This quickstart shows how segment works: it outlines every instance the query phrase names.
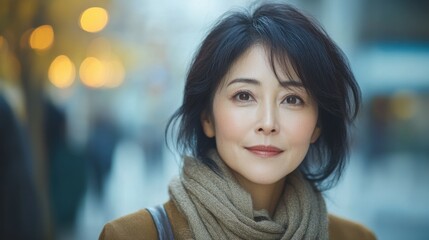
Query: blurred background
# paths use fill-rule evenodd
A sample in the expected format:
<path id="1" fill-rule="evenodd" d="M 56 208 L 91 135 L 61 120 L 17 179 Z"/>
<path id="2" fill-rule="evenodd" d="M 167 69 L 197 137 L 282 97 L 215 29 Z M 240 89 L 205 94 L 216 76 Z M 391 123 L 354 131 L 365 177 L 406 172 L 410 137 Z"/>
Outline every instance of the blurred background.
<path id="1" fill-rule="evenodd" d="M 180 104 L 185 75 L 195 50 L 218 16 L 232 8 L 248 6 L 250 2 L 242 0 L 130 0 L 126 1 L 112 0 L 0 0 L 0 235 L 10 239 L 97 239 L 105 222 L 140 209 L 168 200 L 167 184 L 171 178 L 178 173 L 180 158 L 164 146 L 164 129 L 168 118 Z M 363 107 L 356 124 L 351 160 L 343 179 L 337 187 L 325 193 L 329 210 L 334 213 L 362 223 L 372 229 L 380 239 L 429 239 L 429 0 L 296 0 L 289 1 L 317 19 L 348 56 L 363 93 Z"/>

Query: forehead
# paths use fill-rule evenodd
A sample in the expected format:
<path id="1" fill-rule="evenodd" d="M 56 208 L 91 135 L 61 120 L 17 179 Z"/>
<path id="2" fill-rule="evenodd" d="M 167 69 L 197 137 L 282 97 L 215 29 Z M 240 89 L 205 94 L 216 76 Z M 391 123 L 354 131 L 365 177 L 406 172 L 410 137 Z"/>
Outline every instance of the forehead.
<path id="1" fill-rule="evenodd" d="M 239 57 L 235 60 L 222 80 L 220 86 L 222 87 L 235 78 L 239 77 L 242 78 L 252 78 L 257 77 L 260 73 L 262 69 L 270 71 L 273 76 L 280 82 L 289 81 L 294 81 L 301 82 L 293 67 L 289 60 L 287 55 L 283 56 L 275 56 L 272 52 L 271 48 L 265 46 L 261 44 L 255 44 L 250 47 Z"/>

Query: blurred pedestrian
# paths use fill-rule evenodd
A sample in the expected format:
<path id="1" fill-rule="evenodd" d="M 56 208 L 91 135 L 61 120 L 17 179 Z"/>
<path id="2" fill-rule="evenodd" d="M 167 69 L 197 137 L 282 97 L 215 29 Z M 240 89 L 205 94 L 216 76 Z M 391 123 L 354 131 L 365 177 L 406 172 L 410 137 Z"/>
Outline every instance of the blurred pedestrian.
<path id="1" fill-rule="evenodd" d="M 20 123 L 16 117 L 13 110 L 0 92 L 0 239 L 12 239 L 16 240 L 25 239 L 42 239 L 42 223 L 40 207 L 34 180 L 34 170 L 30 155 L 29 144 L 26 140 L 28 139 Z"/>
<path id="2" fill-rule="evenodd" d="M 85 157 L 88 162 L 89 168 L 89 177 L 90 183 L 94 188 L 97 197 L 101 199 L 104 197 L 105 182 L 111 170 L 114 152 L 117 144 L 120 138 L 118 131 L 114 123 L 106 116 L 100 114 L 94 118 L 85 151 Z"/>
<path id="3" fill-rule="evenodd" d="M 87 164 L 85 160 L 83 152 L 71 146 L 67 139 L 67 120 L 64 112 L 50 100 L 45 99 L 44 104 L 44 127 L 46 152 L 48 159 L 49 185 L 50 201 L 57 234 L 64 231 L 68 231 L 74 229 L 79 208 L 86 190 L 87 182 Z"/>

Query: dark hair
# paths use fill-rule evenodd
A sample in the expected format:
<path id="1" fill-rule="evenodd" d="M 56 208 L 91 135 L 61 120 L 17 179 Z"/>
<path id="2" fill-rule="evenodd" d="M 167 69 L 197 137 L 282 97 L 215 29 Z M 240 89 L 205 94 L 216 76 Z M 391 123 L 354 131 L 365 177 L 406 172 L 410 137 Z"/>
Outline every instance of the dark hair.
<path id="1" fill-rule="evenodd" d="M 216 165 L 207 156 L 208 151 L 216 147 L 215 139 L 206 137 L 202 129 L 201 118 L 202 112 L 211 113 L 214 94 L 226 73 L 236 60 L 253 45 L 260 44 L 265 47 L 269 55 L 273 71 L 277 74 L 274 62 L 280 63 L 283 71 L 287 73 L 290 65 L 297 74 L 307 91 L 317 103 L 319 111 L 318 120 L 318 125 L 321 129 L 321 134 L 318 140 L 311 145 L 306 157 L 300 166 L 300 170 L 308 180 L 314 184 L 319 190 L 325 190 L 331 187 L 338 181 L 344 168 L 349 149 L 349 125 L 354 119 L 358 113 L 360 101 L 360 91 L 346 59 L 343 53 L 317 23 L 304 15 L 291 5 L 279 3 L 263 3 L 255 8 L 253 12 L 244 11 L 238 12 L 230 12 L 223 16 L 205 38 L 195 56 L 189 70 L 184 90 L 183 103 L 171 118 L 167 126 L 166 133 L 180 120 L 177 133 L 175 137 L 178 150 L 182 155 L 192 155 L 216 171 Z"/>

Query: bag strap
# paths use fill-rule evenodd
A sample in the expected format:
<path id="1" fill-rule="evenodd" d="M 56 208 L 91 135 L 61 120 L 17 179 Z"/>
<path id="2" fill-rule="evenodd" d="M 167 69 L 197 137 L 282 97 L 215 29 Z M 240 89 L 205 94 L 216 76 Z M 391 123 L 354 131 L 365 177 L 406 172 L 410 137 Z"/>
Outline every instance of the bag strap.
<path id="1" fill-rule="evenodd" d="M 148 212 L 150 213 L 152 217 L 158 233 L 159 240 L 173 240 L 174 238 L 170 222 L 167 215 L 163 205 L 157 205 L 157 206 L 149 208 L 147 208 Z"/>

